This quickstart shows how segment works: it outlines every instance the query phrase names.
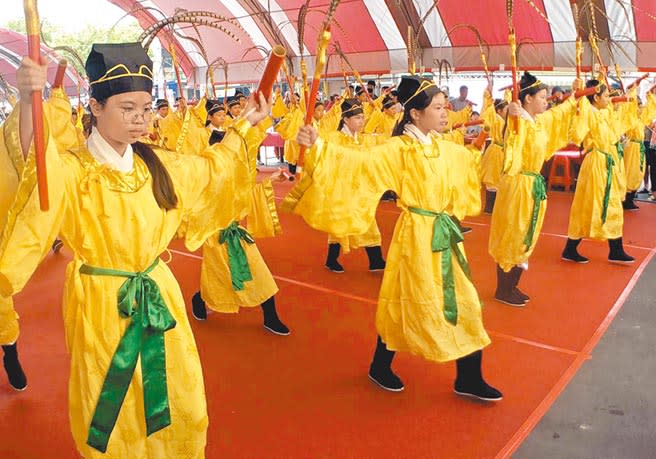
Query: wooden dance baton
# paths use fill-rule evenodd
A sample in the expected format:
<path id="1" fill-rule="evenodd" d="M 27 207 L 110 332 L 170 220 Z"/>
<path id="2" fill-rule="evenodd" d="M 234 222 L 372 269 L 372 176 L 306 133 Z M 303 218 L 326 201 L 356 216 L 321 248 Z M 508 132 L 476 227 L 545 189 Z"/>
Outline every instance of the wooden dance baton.
<path id="1" fill-rule="evenodd" d="M 272 92 L 273 86 L 277 79 L 277 76 L 283 64 L 286 54 L 286 49 L 280 45 L 276 45 L 271 51 L 267 64 L 258 86 L 257 93 L 262 93 L 267 100 L 268 100 Z M 293 92 L 293 87 L 289 89 Z"/>
<path id="2" fill-rule="evenodd" d="M 32 99 L 32 109 L 33 131 L 38 189 L 40 208 L 43 212 L 49 210 L 49 206 L 45 152 L 44 125 L 43 114 L 42 91 L 33 91 L 31 95 Z M 28 52 L 30 59 L 39 64 L 41 63 L 40 42 L 40 23 L 36 4 L 36 0 L 24 0 L 24 8 L 26 24 L 26 29 L 28 37 Z"/>
<path id="3" fill-rule="evenodd" d="M 612 103 L 618 103 L 627 102 L 633 99 L 627 96 L 619 96 L 617 97 L 612 97 L 611 100 Z"/>
<path id="4" fill-rule="evenodd" d="M 58 64 L 57 70 L 54 81 L 51 88 L 62 88 L 66 70 L 67 66 L 67 59 L 61 59 Z"/>
<path id="5" fill-rule="evenodd" d="M 318 94 L 319 86 L 322 72 L 327 60 L 326 55 L 331 36 L 330 27 L 330 23 L 328 22 L 319 37 L 318 45 L 316 51 L 316 59 L 313 80 L 309 98 L 306 101 L 306 107 L 305 126 L 311 125 L 315 109 L 316 98 Z M 305 146 L 301 145 L 299 155 L 298 164 L 303 165 L 304 155 L 306 150 Z"/>
<path id="6" fill-rule="evenodd" d="M 480 119 L 476 120 L 469 121 L 462 123 L 458 123 L 452 126 L 452 129 L 458 129 L 460 128 L 473 126 L 480 125 L 484 123 L 484 119 Z"/>
<path id="7" fill-rule="evenodd" d="M 626 89 L 627 91 L 633 88 L 638 86 L 641 82 L 649 76 L 649 73 L 645 73 L 637 79 L 628 85 Z"/>

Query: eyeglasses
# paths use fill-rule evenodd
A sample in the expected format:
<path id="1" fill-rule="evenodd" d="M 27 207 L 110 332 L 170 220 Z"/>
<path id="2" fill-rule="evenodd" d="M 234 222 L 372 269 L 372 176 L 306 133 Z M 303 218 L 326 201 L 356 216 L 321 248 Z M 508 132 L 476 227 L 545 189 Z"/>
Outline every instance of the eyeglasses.
<path id="1" fill-rule="evenodd" d="M 144 123 L 149 122 L 153 114 L 153 110 L 150 108 L 141 109 L 137 108 L 128 108 L 130 109 L 120 108 L 123 118 L 124 122 L 129 123 L 137 123 L 139 120 L 139 118 L 142 118 Z"/>

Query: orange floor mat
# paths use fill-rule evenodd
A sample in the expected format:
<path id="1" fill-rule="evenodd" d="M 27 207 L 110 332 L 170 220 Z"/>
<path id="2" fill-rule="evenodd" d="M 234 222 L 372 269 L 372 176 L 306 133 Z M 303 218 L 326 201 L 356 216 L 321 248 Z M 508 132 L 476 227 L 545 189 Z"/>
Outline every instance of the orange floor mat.
<path id="1" fill-rule="evenodd" d="M 394 365 L 407 387 L 401 394 L 386 393 L 370 383 L 365 376 L 375 341 L 374 319 L 376 299 L 382 273 L 368 273 L 365 253 L 360 249 L 340 258 L 347 272 L 340 275 L 325 270 L 326 235 L 310 229 L 296 216 L 281 214 L 285 235 L 257 242 L 281 289 L 277 301 L 280 315 L 294 332 L 286 339 L 265 333 L 257 308 L 234 315 L 211 314 L 206 323 L 191 320 L 203 364 L 210 420 L 206 458 L 282 458 L 329 457 L 352 458 L 483 458 L 506 457 L 516 448 L 586 358 L 656 248 L 652 227 L 656 206 L 643 205 L 640 211 L 626 215 L 625 240 L 637 262 L 628 267 L 607 264 L 607 244 L 584 241 L 579 249 L 592 259 L 589 265 L 568 264 L 560 260 L 572 194 L 550 193 L 546 225 L 520 286 L 533 297 L 527 308 L 519 309 L 498 304 L 492 298 L 495 285 L 494 265 L 486 250 L 490 216 L 480 216 L 467 221 L 475 230 L 466 236 L 466 248 L 475 281 L 484 304 L 485 322 L 494 343 L 484 352 L 484 375 L 504 392 L 504 401 L 495 405 L 482 405 L 458 398 L 451 392 L 454 364 L 437 365 L 407 354 L 398 354 Z M 27 391 L 15 394 L 6 383 L 0 384 L 0 458 L 78 458 L 70 433 L 67 414 L 68 357 L 65 350 L 61 312 L 62 281 L 68 255 L 48 255 L 23 293 L 15 297 L 22 327 L 19 349 L 30 383 Z M 171 265 L 187 299 L 198 289 L 201 253 L 189 254 L 178 241 L 173 243 Z M 378 220 L 386 249 L 399 210 L 392 203 L 381 203 Z M 276 189 L 281 197 L 288 184 Z"/>

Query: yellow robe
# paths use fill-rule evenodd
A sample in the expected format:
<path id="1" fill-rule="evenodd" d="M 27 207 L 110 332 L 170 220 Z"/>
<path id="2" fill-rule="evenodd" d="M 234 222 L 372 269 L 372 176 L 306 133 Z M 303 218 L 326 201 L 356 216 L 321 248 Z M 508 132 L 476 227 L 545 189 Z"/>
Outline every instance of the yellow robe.
<path id="1" fill-rule="evenodd" d="M 656 115 L 656 97 L 651 93 L 647 95 L 647 102 L 642 109 L 638 108 L 637 100 L 629 101 L 630 107 L 628 115 L 631 119 L 626 121 L 631 124 L 631 128 L 626 132 L 627 140 L 624 149 L 624 155 L 623 159 L 625 168 L 627 186 L 627 190 L 631 192 L 637 191 L 640 187 L 644 179 L 646 163 L 644 140 L 644 128 L 651 124 Z M 632 95 L 635 97 L 635 91 Z"/>
<path id="2" fill-rule="evenodd" d="M 10 138 L 19 134 L 16 132 L 7 132 L 7 123 L 0 128 L 0 231 L 5 227 L 8 212 L 15 198 L 19 183 L 20 177 L 24 168 L 25 162 L 21 151 L 17 150 L 9 150 L 5 145 L 11 142 Z M 13 308 L 12 297 L 0 296 L 0 344 L 4 345 L 13 343 L 18 339 L 19 333 L 18 316 Z"/>
<path id="3" fill-rule="evenodd" d="M 240 307 L 256 307 L 277 293 L 278 288 L 268 267 L 262 257 L 255 243 L 249 243 L 240 239 L 240 245 L 244 251 L 247 259 L 252 279 L 243 283 L 243 289 L 237 291 L 232 284 L 227 243 L 220 244 L 220 231 L 207 239 L 203 246 L 203 259 L 201 265 L 201 276 L 200 287 L 201 295 L 207 306 L 213 310 L 225 313 L 237 313 Z M 277 221 L 277 214 L 273 197 L 273 189 L 270 180 L 265 180 L 254 188 L 247 206 L 240 211 L 241 216 L 249 215 L 249 224 L 251 216 L 261 223 L 266 215 Z M 256 161 L 257 149 L 265 136 L 266 124 L 262 123 L 248 131 L 250 179 L 251 186 L 255 184 L 257 172 L 256 167 Z M 274 233 L 281 228 L 278 222 L 278 228 L 273 228 Z"/>
<path id="4" fill-rule="evenodd" d="M 163 118 L 157 117 L 155 130 L 158 139 L 157 144 L 162 147 L 169 150 L 174 151 L 176 147 L 180 133 L 182 121 L 177 114 L 169 110 L 169 112 L 167 116 Z"/>
<path id="5" fill-rule="evenodd" d="M 328 240 L 328 244 L 339 243 L 342 249 L 343 253 L 349 253 L 351 249 L 355 249 L 363 247 L 370 247 L 381 246 L 381 234 L 375 219 L 365 233 L 355 235 L 351 235 L 347 237 L 339 237 L 329 233 Z M 354 148 L 359 148 L 364 151 L 371 146 L 381 143 L 383 139 L 374 135 L 360 134 L 357 141 L 351 136 L 338 131 L 330 133 L 327 137 L 328 142 L 332 142 L 338 145 L 348 146 Z"/>
<path id="6" fill-rule="evenodd" d="M 376 134 L 382 135 L 388 137 L 392 137 L 392 132 L 396 124 L 401 118 L 403 114 L 402 112 L 391 116 L 386 113 L 379 110 L 375 110 L 367 121 L 364 130 L 365 133 Z"/>
<path id="7" fill-rule="evenodd" d="M 453 250 L 450 256 L 453 273 L 457 306 L 457 326 L 445 319 L 442 263 L 443 251 L 432 252 L 434 219 L 409 211 L 414 207 L 464 218 L 471 205 L 466 202 L 470 195 L 463 190 L 476 180 L 467 178 L 473 174 L 477 179 L 477 172 L 470 155 L 464 147 L 432 137 L 432 143 L 426 146 L 405 135 L 391 138 L 383 144 L 369 148 L 365 151 L 319 140 L 308 156 L 305 175 L 286 197 L 283 207 L 302 216 L 310 226 L 340 237 L 363 233 L 371 226 L 381 194 L 387 190 L 394 190 L 399 197 L 397 204 L 402 210 L 392 238 L 378 302 L 376 325 L 379 334 L 390 350 L 411 352 L 435 361 L 447 361 L 463 357 L 489 344 L 490 340 L 483 326 L 480 302 L 475 287 L 460 267 Z M 463 244 L 457 245 L 464 254 Z"/>
<path id="8" fill-rule="evenodd" d="M 192 107 L 188 107 L 180 128 L 180 132 L 175 149 L 178 153 L 187 154 L 197 154 L 203 151 L 208 144 L 211 133 L 205 126 L 207 118 L 207 111 L 205 107 L 207 99 L 205 95 Z M 227 129 L 224 123 L 223 129 Z"/>
<path id="9" fill-rule="evenodd" d="M 288 109 L 285 105 L 279 91 L 277 91 L 274 103 L 272 107 L 272 117 L 277 119 L 282 118 L 288 113 Z"/>
<path id="10" fill-rule="evenodd" d="M 453 125 L 466 122 L 470 120 L 472 109 L 469 105 L 463 109 L 459 111 L 455 111 L 449 110 L 447 111 L 448 121 L 447 128 L 451 129 Z"/>
<path id="11" fill-rule="evenodd" d="M 9 124 L 4 124 L 0 129 L 0 232 L 5 226 L 8 213 L 13 203 L 25 165 L 25 161 L 21 149 L 9 148 L 18 141 L 18 132 L 13 132 L 9 129 Z M 59 148 L 68 148 L 77 147 L 80 140 L 79 133 L 75 126 L 70 122 L 70 105 L 67 97 L 62 88 L 53 90 L 49 99 L 44 104 L 44 110 L 51 121 L 50 129 L 52 134 L 56 139 Z M 9 344 L 15 342 L 19 335 L 18 316 L 14 310 L 11 297 L 0 296 L 0 344 Z"/>
<path id="12" fill-rule="evenodd" d="M 153 197 L 151 178 L 145 163 L 135 155 L 133 171 L 125 174 L 99 164 L 85 147 L 61 152 L 51 136 L 47 138 L 47 164 L 50 204 L 49 212 L 40 212 L 35 187 L 35 167 L 33 154 L 29 157 L 0 245 L 0 296 L 7 298 L 22 289 L 58 233 L 75 256 L 67 269 L 64 291 L 63 310 L 67 346 L 71 356 L 69 387 L 69 418 L 74 440 L 81 455 L 87 458 L 118 459 L 203 458 L 208 424 L 201 366 L 178 283 L 165 263 L 161 261 L 148 276 L 158 285 L 163 300 L 178 326 L 164 333 L 171 425 L 146 437 L 141 367 L 137 365 L 105 454 L 86 445 L 90 423 L 110 361 L 130 321 L 119 316 L 116 295 L 125 278 L 80 274 L 82 264 L 134 272 L 143 271 L 164 252 L 180 227 L 185 235 L 186 248 L 194 251 L 212 234 L 232 221 L 248 199 L 248 172 L 244 139 L 250 125 L 245 120 L 232 129 L 221 144 L 208 148 L 202 156 L 183 156 L 162 150 L 156 151 L 173 181 L 178 201 L 177 209 L 163 211 Z M 17 110 L 5 127 L 5 141 L 11 155 L 20 152 Z M 46 123 L 51 135 L 53 123 Z"/>
<path id="13" fill-rule="evenodd" d="M 493 99 L 487 90 L 484 96 L 484 106 L 482 116 L 486 125 L 490 130 L 490 143 L 483 154 L 481 164 L 481 180 L 488 190 L 496 190 L 499 185 L 504 162 L 503 133 L 505 124 L 505 120 L 496 112 Z"/>
<path id="14" fill-rule="evenodd" d="M 240 244 L 244 250 L 253 279 L 245 282 L 243 290 L 234 290 L 232 286 L 227 245 L 219 243 L 220 231 L 208 238 L 203 245 L 203 259 L 201 263 L 200 292 L 208 307 L 218 312 L 238 312 L 240 306 L 252 307 L 260 304 L 277 293 L 278 288 L 265 262 L 255 244 L 250 244 L 242 240 Z M 249 200 L 239 214 L 240 219 L 247 216 L 249 228 L 253 237 L 273 236 L 282 232 L 276 209 L 272 183 L 268 179 L 256 185 L 257 173 L 256 163 L 257 151 L 271 124 L 272 119 L 268 118 L 247 131 L 246 142 L 249 148 L 249 182 L 253 189 Z M 199 154 L 205 149 L 209 139 L 208 130 L 204 128 L 201 122 L 204 104 L 199 103 L 195 116 L 186 118 L 182 130 L 185 136 L 183 149 L 186 154 Z"/>
<path id="15" fill-rule="evenodd" d="M 606 109 L 596 110 L 585 98 L 580 109 L 576 127 L 577 137 L 573 139 L 577 143 L 582 143 L 586 154 L 580 169 L 575 193 L 570 212 L 568 231 L 568 237 L 572 239 L 590 238 L 600 240 L 615 239 L 622 236 L 623 228 L 623 209 L 622 204 L 626 191 L 626 180 L 623 161 L 619 158 L 616 146 L 624 133 L 630 129 L 630 124 L 623 112 L 629 107 L 626 103 L 616 111 L 610 104 Z M 605 223 L 602 219 L 603 213 L 605 192 L 607 185 L 608 162 L 612 161 L 611 172 L 610 190 Z"/>
<path id="16" fill-rule="evenodd" d="M 304 113 L 299 104 L 297 106 L 290 110 L 288 114 L 276 125 L 275 129 L 285 141 L 284 148 L 284 159 L 290 164 L 295 165 L 299 159 L 300 147 L 296 142 L 296 136 L 300 128 L 304 123 Z"/>
<path id="17" fill-rule="evenodd" d="M 323 132 L 326 133 L 337 131 L 341 118 L 341 103 L 336 102 L 336 103 L 332 105 L 330 109 L 326 111 L 322 119 L 320 120 L 318 129 Z"/>
<path id="18" fill-rule="evenodd" d="M 553 156 L 555 152 L 569 143 L 571 126 L 576 113 L 577 102 L 573 97 L 538 116 L 535 121 L 519 117 L 519 125 L 516 135 L 508 128 L 505 145 L 508 170 L 502 176 L 498 187 L 496 201 L 492 215 L 489 242 L 489 253 L 498 265 L 507 272 L 514 266 L 527 262 L 533 251 L 541 230 L 547 205 L 545 188 L 544 200 L 538 200 L 539 207 L 532 236 L 528 236 L 534 214 L 536 199 L 533 192 L 536 180 L 542 180 L 540 173 L 543 163 Z M 526 243 L 526 237 L 530 237 L 530 244 Z"/>

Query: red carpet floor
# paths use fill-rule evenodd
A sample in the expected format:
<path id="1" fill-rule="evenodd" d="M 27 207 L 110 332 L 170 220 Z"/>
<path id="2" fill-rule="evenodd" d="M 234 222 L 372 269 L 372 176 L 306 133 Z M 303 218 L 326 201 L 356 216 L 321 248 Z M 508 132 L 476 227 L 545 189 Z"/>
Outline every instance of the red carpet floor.
<path id="1" fill-rule="evenodd" d="M 257 242 L 281 289 L 276 301 L 282 318 L 293 330 L 291 337 L 277 337 L 263 331 L 259 310 L 245 310 L 236 315 L 211 314 L 207 323 L 192 322 L 203 365 L 210 419 L 206 458 L 482 458 L 509 457 L 588 357 L 656 249 L 652 226 L 656 216 L 656 205 L 643 204 L 640 211 L 626 215 L 625 244 L 638 261 L 630 267 L 610 265 L 606 260 L 607 245 L 585 240 L 579 250 L 592 259 L 589 265 L 568 264 L 560 260 L 572 194 L 550 193 L 546 225 L 521 285 L 533 298 L 523 310 L 496 303 L 492 298 L 495 285 L 494 265 L 486 250 L 490 216 L 482 216 L 467 221 L 475 230 L 466 236 L 466 247 L 476 285 L 484 302 L 485 323 L 494 342 L 485 352 L 484 369 L 487 379 L 504 391 L 504 401 L 491 406 L 457 398 L 450 390 L 455 372 L 453 364 L 438 365 L 407 354 L 398 354 L 394 366 L 407 388 L 397 395 L 375 387 L 365 376 L 375 341 L 374 319 L 376 298 L 382 275 L 369 273 L 364 250 L 340 257 L 347 273 L 336 275 L 324 269 L 326 236 L 307 227 L 298 217 L 281 214 L 285 235 Z M 78 458 L 69 430 L 67 411 L 68 357 L 65 352 L 61 311 L 62 280 L 68 255 L 48 255 L 24 292 L 15 298 L 22 325 L 20 352 L 29 380 L 28 390 L 17 394 L 4 381 L 0 386 L 0 458 Z M 172 267 L 187 299 L 198 289 L 201 254 L 188 254 L 179 242 L 172 244 Z M 386 249 L 399 210 L 392 203 L 381 203 L 378 218 Z M 284 183 L 276 191 L 280 197 L 290 185 Z"/>

